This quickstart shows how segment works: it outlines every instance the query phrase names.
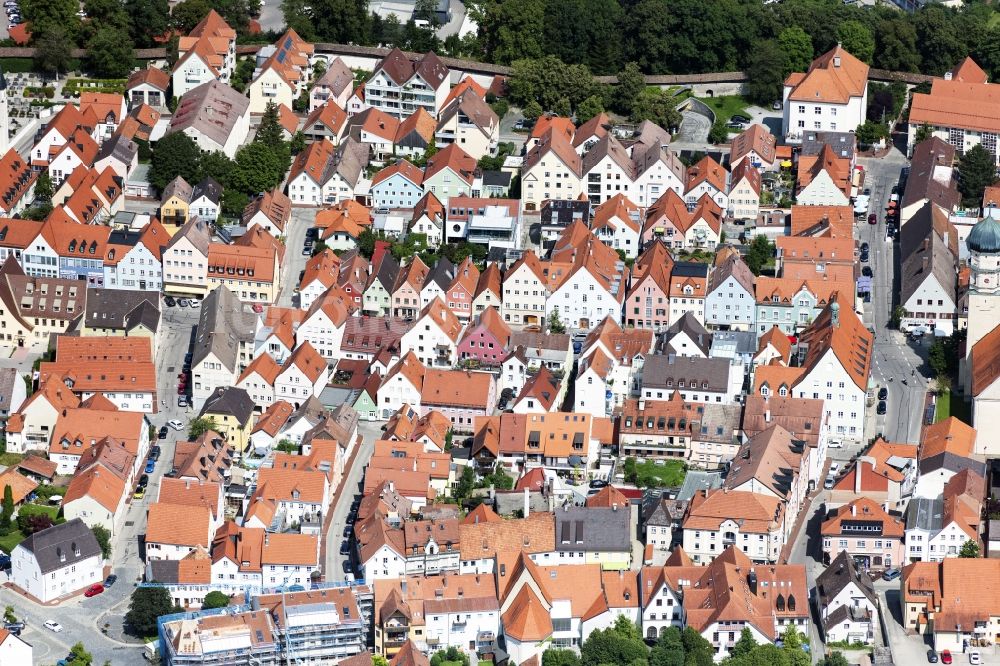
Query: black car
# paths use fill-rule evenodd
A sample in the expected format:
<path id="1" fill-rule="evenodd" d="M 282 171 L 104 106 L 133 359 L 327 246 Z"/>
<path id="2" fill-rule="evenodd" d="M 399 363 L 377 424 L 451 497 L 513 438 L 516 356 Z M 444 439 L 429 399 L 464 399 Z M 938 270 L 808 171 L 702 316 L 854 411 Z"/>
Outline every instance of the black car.
<path id="1" fill-rule="evenodd" d="M 161 426 L 158 432 L 157 438 L 161 440 L 166 439 L 169 432 L 167 426 Z"/>
<path id="2" fill-rule="evenodd" d="M 739 114 L 734 114 L 730 119 L 731 122 L 743 123 L 745 124 L 750 123 L 752 119 L 746 116 Z"/>
<path id="3" fill-rule="evenodd" d="M 139 479 L 137 483 L 137 487 L 147 487 L 149 479 L 149 474 L 142 474 Z"/>
<path id="4" fill-rule="evenodd" d="M 348 524 L 343 531 L 343 535 L 345 538 L 350 536 L 352 534 L 353 530 L 353 529 L 352 525 Z"/>
<path id="5" fill-rule="evenodd" d="M 740 130 L 745 130 L 745 124 L 740 122 L 731 121 L 726 123 L 726 127 L 731 129 Z"/>
<path id="6" fill-rule="evenodd" d="M 349 560 L 344 560 L 342 566 L 343 570 L 345 574 L 350 573 L 352 573 L 352 566 Z"/>
<path id="7" fill-rule="evenodd" d="M 880 400 L 877 406 L 876 411 L 878 415 L 882 415 L 886 414 L 887 409 L 886 400 Z"/>
<path id="8" fill-rule="evenodd" d="M 117 575 L 111 574 L 105 580 L 104 584 L 105 588 L 113 586 L 117 579 Z"/>
<path id="9" fill-rule="evenodd" d="M 929 649 L 927 653 L 927 659 L 928 663 L 938 663 L 939 659 L 938 655 L 934 649 Z"/>
<path id="10" fill-rule="evenodd" d="M 598 489 L 606 487 L 609 483 L 605 480 L 601 479 L 594 479 L 589 482 L 589 487 L 594 489 Z"/>
<path id="11" fill-rule="evenodd" d="M 888 389 L 885 387 L 881 387 L 878 392 L 878 398 L 881 402 L 887 400 L 888 396 Z"/>
<path id="12" fill-rule="evenodd" d="M 351 510 L 348 515 L 347 518 L 348 523 L 353 523 L 355 522 L 357 518 L 357 514 L 356 510 Z"/>
<path id="13" fill-rule="evenodd" d="M 863 242 L 860 247 L 860 251 L 864 253 L 866 253 L 870 250 L 870 246 L 867 242 Z"/>
<path id="14" fill-rule="evenodd" d="M 151 447 L 149 455 L 149 459 L 154 460 L 154 461 L 158 460 L 161 455 L 162 451 L 158 444 Z"/>
<path id="15" fill-rule="evenodd" d="M 862 269 L 862 275 L 866 277 L 871 277 L 874 275 L 870 266 L 864 266 Z"/>
<path id="16" fill-rule="evenodd" d="M 165 306 L 172 307 L 176 306 L 176 301 L 173 297 L 167 296 L 164 299 Z"/>
<path id="17" fill-rule="evenodd" d="M 342 543 L 340 547 L 340 555 L 348 555 L 350 551 L 350 546 L 349 541 L 345 539 Z"/>
<path id="18" fill-rule="evenodd" d="M 862 251 L 859 258 L 861 262 L 868 262 L 869 260 L 869 254 L 867 250 L 863 251 Z"/>

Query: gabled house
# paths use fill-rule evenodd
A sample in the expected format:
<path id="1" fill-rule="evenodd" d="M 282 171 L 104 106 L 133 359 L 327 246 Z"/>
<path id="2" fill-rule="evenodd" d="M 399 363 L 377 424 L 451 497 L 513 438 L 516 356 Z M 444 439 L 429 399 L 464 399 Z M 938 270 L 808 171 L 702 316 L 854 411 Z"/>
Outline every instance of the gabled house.
<path id="1" fill-rule="evenodd" d="M 522 167 L 522 198 L 526 211 L 540 210 L 544 201 L 552 199 L 563 199 L 574 200 L 583 191 L 582 168 L 581 159 L 566 136 L 555 129 L 551 129 L 542 134 L 533 147 L 528 147 Z"/>
<path id="2" fill-rule="evenodd" d="M 291 218 L 291 201 L 287 196 L 278 190 L 272 190 L 259 195 L 245 207 L 242 216 L 242 224 L 248 231 L 254 227 L 258 227 L 275 237 L 284 235 L 286 227 Z"/>
<path id="3" fill-rule="evenodd" d="M 425 192 L 429 191 L 435 194 L 444 206 L 448 206 L 450 197 L 467 196 L 472 196 L 477 166 L 476 160 L 467 153 L 457 143 L 452 143 L 439 151 L 429 158 L 424 173 L 423 187 Z M 449 241 L 453 238 L 453 234 L 448 234 Z"/>
<path id="4" fill-rule="evenodd" d="M 291 108 L 293 101 L 308 89 L 308 84 L 312 77 L 314 45 L 306 42 L 292 29 L 288 28 L 275 44 L 264 48 L 257 54 L 257 67 L 247 88 L 250 101 L 250 112 L 256 115 L 264 113 L 269 104 Z"/>
<path id="5" fill-rule="evenodd" d="M 745 160 L 761 172 L 778 170 L 780 163 L 776 155 L 776 139 L 764 125 L 755 123 L 734 138 L 730 147 L 729 162 L 730 168 L 734 170 L 741 163 Z"/>
<path id="6" fill-rule="evenodd" d="M 331 205 L 354 198 L 356 190 L 363 179 L 364 168 L 368 165 L 370 153 L 367 145 L 356 140 L 346 139 L 336 147 L 325 138 L 309 144 L 294 160 L 288 176 L 288 196 L 293 204 Z"/>
<path id="7" fill-rule="evenodd" d="M 172 87 L 174 97 L 179 98 L 197 86 L 213 80 L 228 83 L 236 68 L 236 33 L 215 10 L 211 10 L 199 24 L 186 36 L 181 36 L 178 43 L 178 57 L 172 72 Z"/>
<path id="8" fill-rule="evenodd" d="M 172 117 L 167 133 L 184 132 L 205 152 L 220 151 L 233 160 L 238 148 L 245 143 L 249 132 L 249 101 L 241 94 L 218 80 L 211 80 L 185 92 Z M 178 89 L 175 84 L 175 97 Z"/>
<path id="9" fill-rule="evenodd" d="M 738 253 L 733 253 L 715 267 L 710 276 L 705 301 L 704 323 L 713 330 L 755 331 L 756 316 L 755 299 L 755 282 L 758 278 L 754 275 Z"/>
<path id="10" fill-rule="evenodd" d="M 635 259 L 638 255 L 640 250 L 640 234 L 644 217 L 641 209 L 625 196 L 621 194 L 616 194 L 597 207 L 594 212 L 591 224 L 591 229 L 598 239 L 617 251 L 622 250 L 627 258 Z"/>
<path id="11" fill-rule="evenodd" d="M 76 593 L 104 579 L 102 550 L 91 530 L 82 520 L 74 519 L 28 536 L 11 553 L 11 583 L 44 604 L 66 595 Z"/>
<path id="12" fill-rule="evenodd" d="M 394 48 L 376 66 L 364 86 L 364 99 L 368 106 L 400 118 L 408 117 L 418 109 L 422 108 L 436 118 L 449 92 L 450 71 L 433 52 L 428 52 L 415 61 L 411 61 L 400 49 Z"/>
<path id="13" fill-rule="evenodd" d="M 832 561 L 838 553 L 847 553 L 865 572 L 872 568 L 878 570 L 900 565 L 905 561 L 903 541 L 905 524 L 899 517 L 890 514 L 876 502 L 867 497 L 861 497 L 838 508 L 834 516 L 823 522 L 821 529 L 825 561 Z"/>
<path id="14" fill-rule="evenodd" d="M 393 164 L 382 169 L 373 176 L 371 188 L 372 205 L 379 208 L 414 208 L 424 195 L 422 186 L 424 178 L 423 172 L 405 159 L 400 159 Z"/>
<path id="15" fill-rule="evenodd" d="M 797 194 L 796 199 L 799 205 L 818 206 L 845 206 L 849 204 L 852 193 L 851 168 L 849 159 L 838 157 L 829 144 L 825 144 L 817 156 L 800 156 L 797 169 Z"/>
<path id="16" fill-rule="evenodd" d="M 452 143 L 457 143 L 471 156 L 477 160 L 485 156 L 495 154 L 499 141 L 500 119 L 484 99 L 484 95 L 470 86 L 456 93 L 463 83 L 472 79 L 466 79 L 449 93 L 449 97 L 439 114 L 434 136 L 435 144 L 440 147 Z"/>
<path id="17" fill-rule="evenodd" d="M 457 347 L 457 355 L 460 362 L 470 361 L 482 366 L 491 367 L 498 367 L 506 356 L 510 343 L 511 333 L 510 329 L 500 316 L 496 309 L 492 306 L 487 308 L 472 321 L 463 334 L 462 338 Z"/>
<path id="18" fill-rule="evenodd" d="M 412 328 L 403 334 L 400 340 L 401 349 L 409 349 L 426 367 L 452 367 L 458 359 L 458 348 L 464 326 L 440 298 L 436 298 L 420 311 Z"/>
<path id="19" fill-rule="evenodd" d="M 345 109 L 354 87 L 354 73 L 339 56 L 327 63 L 325 71 L 313 83 L 309 94 L 310 102 L 309 111 L 311 113 L 331 100 L 341 109 Z"/>
<path id="20" fill-rule="evenodd" d="M 546 316 L 550 318 L 556 315 L 571 328 L 590 329 L 594 322 L 610 317 L 620 322 L 626 287 L 624 263 L 615 251 L 604 244 L 580 223 L 575 223 L 566 229 L 553 248 L 550 264 L 550 275 L 551 293 L 545 305 Z"/>
<path id="21" fill-rule="evenodd" d="M 303 134 L 314 142 L 326 139 L 334 146 L 340 143 L 346 129 L 348 117 L 346 112 L 335 101 L 329 101 L 314 108 L 303 123 Z"/>
<path id="22" fill-rule="evenodd" d="M 875 640 L 875 632 L 878 627 L 878 600 L 870 577 L 846 551 L 841 551 L 816 579 L 816 599 L 824 631 L 824 638 L 829 642 L 838 642 L 872 644 Z"/>
<path id="23" fill-rule="evenodd" d="M 797 72 L 791 73 L 785 80 L 782 98 L 783 118 L 783 128 L 786 142 L 799 143 L 808 131 L 850 131 L 865 121 L 867 106 L 867 83 L 869 66 L 837 44 L 835 48 L 814 59 L 805 73 Z"/>

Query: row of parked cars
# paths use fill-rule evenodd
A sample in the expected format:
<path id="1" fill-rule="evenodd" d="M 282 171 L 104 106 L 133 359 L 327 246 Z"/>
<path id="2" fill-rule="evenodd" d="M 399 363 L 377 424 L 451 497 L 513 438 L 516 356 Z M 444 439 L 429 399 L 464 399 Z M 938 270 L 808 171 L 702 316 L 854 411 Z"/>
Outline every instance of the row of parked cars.
<path id="1" fill-rule="evenodd" d="M 170 296 L 164 296 L 164 304 L 169 307 L 174 307 L 176 306 L 183 307 L 200 308 L 200 301 L 197 299 L 180 298 L 176 299 Z"/>

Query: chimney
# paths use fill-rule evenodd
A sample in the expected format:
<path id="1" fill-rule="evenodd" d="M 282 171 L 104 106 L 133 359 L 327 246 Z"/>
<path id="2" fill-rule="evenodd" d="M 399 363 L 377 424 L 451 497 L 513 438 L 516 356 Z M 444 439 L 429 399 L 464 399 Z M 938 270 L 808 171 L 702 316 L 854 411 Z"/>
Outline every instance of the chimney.
<path id="1" fill-rule="evenodd" d="M 831 317 L 831 324 L 833 328 L 839 328 L 840 322 L 840 317 L 839 312 L 840 306 L 837 301 L 833 301 L 830 305 Z"/>
<path id="2" fill-rule="evenodd" d="M 857 515 L 857 507 L 856 503 L 852 503 L 851 506 L 851 511 L 852 517 L 856 517 Z"/>
<path id="3" fill-rule="evenodd" d="M 764 414 L 766 423 L 770 423 L 771 421 L 771 412 L 769 408 L 766 408 Z"/>
<path id="4" fill-rule="evenodd" d="M 265 547 L 269 545 L 269 533 L 265 531 L 264 538 L 264 545 Z"/>
<path id="5" fill-rule="evenodd" d="M 529 488 L 526 486 L 523 490 L 523 517 L 528 518 L 530 514 Z"/>
<path id="6" fill-rule="evenodd" d="M 747 575 L 747 583 L 749 590 L 753 595 L 757 596 L 757 588 L 758 580 L 755 572 L 752 568 L 751 570 Z"/>
<path id="7" fill-rule="evenodd" d="M 839 68 L 841 64 L 841 60 L 840 56 L 834 56 L 833 59 L 833 64 L 834 68 Z"/>

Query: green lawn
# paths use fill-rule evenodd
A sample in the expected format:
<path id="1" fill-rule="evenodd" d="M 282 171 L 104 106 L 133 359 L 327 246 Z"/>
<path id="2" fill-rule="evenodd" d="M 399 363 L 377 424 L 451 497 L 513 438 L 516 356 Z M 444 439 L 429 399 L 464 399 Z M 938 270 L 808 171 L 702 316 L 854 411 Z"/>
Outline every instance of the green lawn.
<path id="1" fill-rule="evenodd" d="M 686 467 L 683 461 L 677 460 L 669 460 L 662 464 L 657 464 L 653 461 L 648 461 L 636 464 L 637 485 L 644 487 L 662 486 L 673 487 L 681 485 L 686 475 Z"/>
<path id="2" fill-rule="evenodd" d="M 0 550 L 1 550 L 8 554 L 22 541 L 25 539 L 25 535 L 18 530 L 15 529 L 5 536 L 0 536 Z"/>
<path id="3" fill-rule="evenodd" d="M 966 423 L 971 425 L 971 412 L 969 404 L 963 400 L 961 396 L 955 395 L 948 391 L 944 391 L 938 398 L 936 406 L 935 423 L 953 416 Z"/>
<path id="4" fill-rule="evenodd" d="M 725 123 L 729 121 L 734 114 L 740 114 L 749 117 L 749 114 L 746 109 L 750 105 L 745 99 L 740 96 L 721 96 L 717 97 L 698 97 L 699 100 L 711 108 L 716 115 L 718 121 Z"/>
<path id="5" fill-rule="evenodd" d="M 9 467 L 19 464 L 23 459 L 25 455 L 5 452 L 0 455 L 0 464 Z"/>

